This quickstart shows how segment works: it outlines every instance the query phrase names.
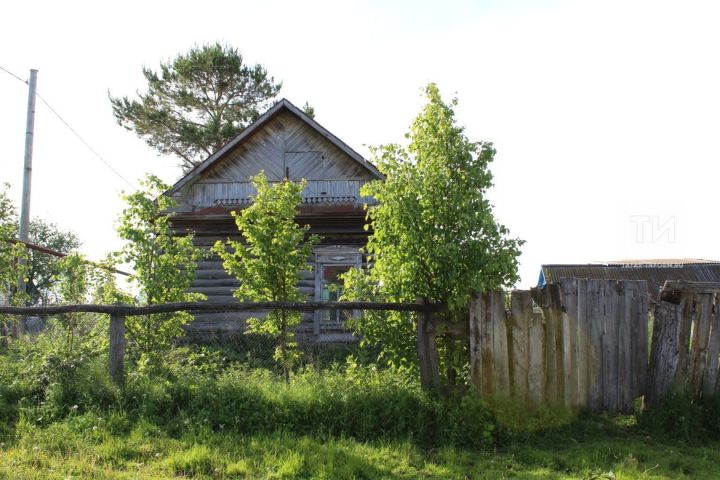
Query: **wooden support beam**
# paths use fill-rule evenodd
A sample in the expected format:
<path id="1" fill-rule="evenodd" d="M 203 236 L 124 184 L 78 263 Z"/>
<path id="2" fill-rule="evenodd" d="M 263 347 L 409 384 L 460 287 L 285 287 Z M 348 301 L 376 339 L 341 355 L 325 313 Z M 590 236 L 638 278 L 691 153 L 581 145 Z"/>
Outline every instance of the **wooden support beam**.
<path id="1" fill-rule="evenodd" d="M 110 317 L 109 348 L 109 372 L 110 376 L 115 383 L 120 386 L 124 386 L 125 379 L 124 364 L 126 340 L 125 339 L 125 316 L 115 314 Z"/>
<path id="2" fill-rule="evenodd" d="M 416 324 L 417 332 L 417 344 L 420 369 L 421 383 L 424 389 L 432 391 L 438 390 L 440 386 L 439 367 L 439 358 L 436 341 L 436 325 L 431 311 L 427 309 L 418 314 L 418 319 Z"/>
<path id="3" fill-rule="evenodd" d="M 660 294 L 660 300 L 670 302 L 675 304 L 679 303 L 681 294 L 684 293 L 707 294 L 720 293 L 720 282 L 706 282 L 679 280 L 667 280 L 664 284 Z"/>

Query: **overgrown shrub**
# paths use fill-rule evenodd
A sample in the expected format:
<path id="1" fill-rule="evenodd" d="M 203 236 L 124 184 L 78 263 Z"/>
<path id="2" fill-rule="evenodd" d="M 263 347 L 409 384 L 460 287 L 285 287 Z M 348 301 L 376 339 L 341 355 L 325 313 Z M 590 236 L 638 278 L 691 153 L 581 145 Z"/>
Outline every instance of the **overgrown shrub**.
<path id="1" fill-rule="evenodd" d="M 497 430 L 492 412 L 479 397 L 473 395 L 433 396 L 422 390 L 413 374 L 400 369 L 382 369 L 372 366 L 359 366 L 351 362 L 321 371 L 310 367 L 291 376 L 289 383 L 271 370 L 251 369 L 227 362 L 219 353 L 201 349 L 181 348 L 168 355 L 162 369 L 142 370 L 134 369 L 129 372 L 125 388 L 121 390 L 111 383 L 107 373 L 104 355 L 83 360 L 64 376 L 58 373 L 42 374 L 47 357 L 30 355 L 27 363 L 21 355 L 13 357 L 11 369 L 26 379 L 13 385 L 9 377 L 0 373 L 2 398 L 0 413 L 8 424 L 15 424 L 21 416 L 34 425 L 45 425 L 63 417 L 83 416 L 92 412 L 104 418 L 114 415 L 133 422 L 143 419 L 177 436 L 205 429 L 212 431 L 232 431 L 243 434 L 282 432 L 326 438 L 348 437 L 363 441 L 382 439 L 408 439 L 427 447 L 449 444 L 475 448 L 495 443 Z"/>
<path id="2" fill-rule="evenodd" d="M 663 399 L 657 407 L 649 407 L 639 418 L 640 426 L 653 433 L 659 433 L 687 440 L 720 439 L 720 397 L 713 397 L 698 400 L 683 392 L 677 392 L 669 395 Z"/>
<path id="3" fill-rule="evenodd" d="M 0 421 L 13 422 L 18 418 L 19 410 L 24 409 L 33 418 L 46 423 L 80 409 L 107 408 L 115 404 L 119 390 L 111 383 L 107 373 L 106 344 L 100 332 L 106 330 L 107 322 L 95 317 L 94 326 L 86 325 L 90 331 L 79 337 L 73 350 L 67 350 L 65 330 L 52 319 L 43 333 L 36 336 L 15 340 L 0 357 Z"/>

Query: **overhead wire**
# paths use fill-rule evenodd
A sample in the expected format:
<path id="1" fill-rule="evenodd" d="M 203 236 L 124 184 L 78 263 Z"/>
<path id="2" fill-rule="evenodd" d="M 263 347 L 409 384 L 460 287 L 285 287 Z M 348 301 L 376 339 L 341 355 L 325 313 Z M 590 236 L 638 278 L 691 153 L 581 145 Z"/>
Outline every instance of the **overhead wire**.
<path id="1" fill-rule="evenodd" d="M 38 91 L 36 95 L 55 116 L 68 128 L 73 135 L 109 169 L 126 184 L 133 189 L 137 188 L 133 183 L 128 180 L 121 174 L 78 133 L 77 130 L 72 127 L 50 104 Z M 27 84 L 28 82 L 12 72 L 1 66 L 0 69 L 9 75 L 22 82 Z"/>

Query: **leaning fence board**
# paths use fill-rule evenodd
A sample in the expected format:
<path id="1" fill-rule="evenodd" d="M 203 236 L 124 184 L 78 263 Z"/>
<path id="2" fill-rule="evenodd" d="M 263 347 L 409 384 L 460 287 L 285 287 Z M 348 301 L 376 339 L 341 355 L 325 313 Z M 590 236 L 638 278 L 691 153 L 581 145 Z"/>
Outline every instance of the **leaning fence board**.
<path id="1" fill-rule="evenodd" d="M 542 314 L 538 312 L 533 312 L 530 321 L 528 332 L 528 386 L 529 390 L 528 394 L 531 405 L 538 405 L 542 403 L 545 397 L 546 380 L 545 377 L 545 355 L 544 332 L 544 318 Z"/>
<path id="2" fill-rule="evenodd" d="M 618 411 L 623 412 L 632 411 L 633 400 L 634 398 L 632 388 L 632 375 L 631 334 L 632 312 L 634 301 L 634 294 L 632 284 L 621 283 L 619 287 L 622 291 L 620 292 L 621 298 L 618 307 L 618 346 L 617 369 Z"/>
<path id="3" fill-rule="evenodd" d="M 478 390 L 482 392 L 482 386 L 483 382 L 482 375 L 482 331 L 480 321 L 483 305 L 479 294 L 472 294 L 469 310 L 469 333 L 470 355 L 470 376 L 472 384 L 475 385 Z"/>
<path id="4" fill-rule="evenodd" d="M 616 288 L 615 282 L 603 282 L 604 295 L 603 330 L 602 344 L 603 356 L 603 395 L 602 406 L 604 410 L 614 413 L 618 411 L 617 404 L 617 373 L 618 367 L 617 363 L 618 345 L 618 312 L 619 298 L 613 294 Z"/>
<path id="5" fill-rule="evenodd" d="M 711 324 L 708 342 L 706 371 L 704 372 L 702 394 L 706 397 L 716 394 L 718 388 L 718 384 L 720 361 L 720 294 L 715 294 L 713 300 L 711 318 Z"/>
<path id="6" fill-rule="evenodd" d="M 481 346 L 481 369 L 482 375 L 481 392 L 485 395 L 495 395 L 494 366 L 494 342 L 493 337 L 494 333 L 492 316 L 494 311 L 492 307 L 491 298 L 491 294 L 484 294 L 480 296 L 480 316 L 479 318 Z"/>
<path id="7" fill-rule="evenodd" d="M 601 308 L 601 280 L 590 280 L 588 283 L 588 293 L 587 297 L 588 305 L 588 314 L 590 327 L 589 352 L 589 399 L 588 406 L 591 411 L 599 411 L 602 407 L 602 361 L 603 353 L 602 346 L 603 324 L 600 316 Z"/>
<path id="8" fill-rule="evenodd" d="M 529 291 L 512 291 L 511 296 L 511 317 L 508 323 L 510 328 L 509 336 L 511 343 L 510 367 L 511 389 L 513 396 L 525 402 L 529 400 L 528 392 L 529 376 L 529 353 L 530 349 L 528 337 L 532 313 L 532 299 Z"/>
<path id="9" fill-rule="evenodd" d="M 677 366 L 673 383 L 684 390 L 687 386 L 687 379 L 689 372 L 690 358 L 690 339 L 695 312 L 695 295 L 691 293 L 681 295 L 680 303 L 683 307 L 681 316 L 679 320 L 679 332 L 677 341 L 678 349 L 678 355 Z"/>
<path id="10" fill-rule="evenodd" d="M 647 284 L 641 285 L 636 292 L 637 297 L 637 301 L 633 303 L 633 322 L 632 341 L 634 369 L 633 382 L 633 388 L 634 398 L 642 395 L 646 392 L 648 365 L 648 347 L 649 321 L 648 300 L 649 296 Z"/>
<path id="11" fill-rule="evenodd" d="M 577 344 L 577 279 L 566 278 L 561 280 L 561 288 L 562 338 L 563 388 L 563 405 L 570 407 L 576 407 L 578 403 L 577 393 L 578 387 L 577 354 L 576 350 Z"/>
<path id="12" fill-rule="evenodd" d="M 509 358 L 507 332 L 506 323 L 507 317 L 505 309 L 504 296 L 504 292 L 493 292 L 490 297 L 492 313 L 493 345 L 494 356 L 493 365 L 493 372 L 495 383 L 494 390 L 499 396 L 508 397 L 510 393 L 509 370 Z"/>
<path id="13" fill-rule="evenodd" d="M 698 396 L 702 390 L 702 383 L 706 365 L 708 344 L 710 334 L 711 316 L 714 294 L 697 294 L 696 313 L 695 317 L 696 319 L 692 336 L 692 349 L 691 372 L 689 379 L 691 392 L 694 396 Z"/>
<path id="14" fill-rule="evenodd" d="M 576 365 L 578 376 L 578 385 L 577 389 L 578 407 L 586 409 L 588 405 L 589 379 L 590 372 L 589 367 L 589 360 L 590 352 L 592 347 L 590 343 L 589 326 L 587 311 L 587 290 L 588 280 L 584 279 L 577 279 L 577 302 L 576 306 L 577 312 Z"/>
<path id="15" fill-rule="evenodd" d="M 650 404 L 656 404 L 667 394 L 671 391 L 676 376 L 681 348 L 679 343 L 682 315 L 684 308 L 683 304 L 677 305 L 662 301 L 654 308 L 654 324 L 649 372 L 646 391 L 646 395 Z"/>
<path id="16" fill-rule="evenodd" d="M 560 402 L 559 387 L 559 380 L 562 364 L 559 358 L 557 345 L 558 325 L 560 321 L 557 314 L 553 300 L 554 293 L 557 289 L 557 285 L 551 284 L 540 290 L 539 294 L 540 304 L 545 320 L 544 338 L 545 350 L 544 368 L 545 386 L 545 401 L 550 405 L 556 405 Z M 557 367 L 560 362 L 560 368 Z"/>

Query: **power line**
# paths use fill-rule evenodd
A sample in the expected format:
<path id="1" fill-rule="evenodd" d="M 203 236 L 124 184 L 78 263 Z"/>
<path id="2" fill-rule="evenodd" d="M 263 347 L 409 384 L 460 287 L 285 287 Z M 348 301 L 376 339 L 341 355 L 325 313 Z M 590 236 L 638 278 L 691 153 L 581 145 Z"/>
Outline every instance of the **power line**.
<path id="1" fill-rule="evenodd" d="M 50 105 L 48 101 L 41 96 L 39 92 L 35 92 L 37 96 L 58 119 L 75 135 L 77 139 L 120 179 L 133 189 L 137 188 L 133 183 L 129 181 L 124 177 L 89 144 L 65 119 Z M 0 69 L 16 79 L 26 84 L 28 83 L 17 75 L 1 66 Z"/>
<path id="2" fill-rule="evenodd" d="M 80 142 L 84 145 L 117 176 L 133 189 L 137 188 L 133 184 L 124 177 L 108 162 L 72 127 L 38 92 L 37 95 L 38 97 L 57 118 L 77 137 Z"/>
<path id="3" fill-rule="evenodd" d="M 0 70 L 2 70 L 11 76 L 25 84 L 29 83 L 28 82 L 17 75 L 1 66 L 0 65 Z"/>

